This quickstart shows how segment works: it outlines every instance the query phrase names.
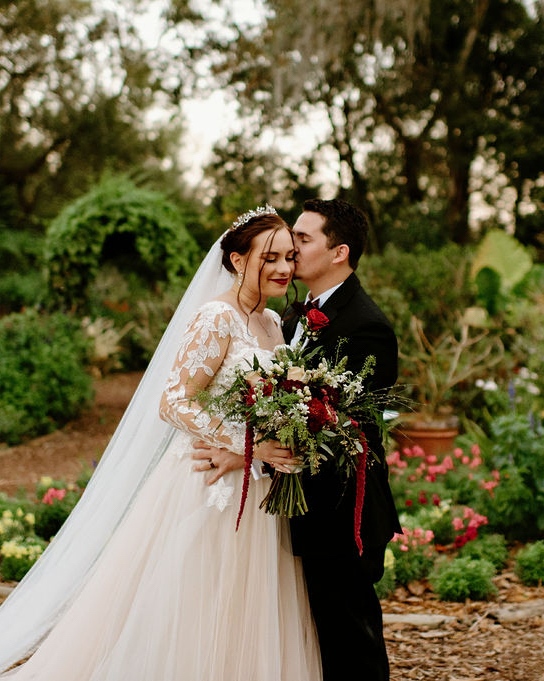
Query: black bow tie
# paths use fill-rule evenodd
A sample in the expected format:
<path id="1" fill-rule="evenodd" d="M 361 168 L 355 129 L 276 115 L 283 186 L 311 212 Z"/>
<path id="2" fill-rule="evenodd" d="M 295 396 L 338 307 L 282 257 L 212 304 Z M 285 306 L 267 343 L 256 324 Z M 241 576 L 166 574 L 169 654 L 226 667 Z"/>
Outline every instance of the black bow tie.
<path id="1" fill-rule="evenodd" d="M 319 299 L 315 299 L 309 301 L 305 303 L 298 301 L 294 301 L 292 304 L 292 308 L 294 309 L 298 316 L 302 316 L 306 315 L 309 310 L 314 309 L 319 309 Z"/>

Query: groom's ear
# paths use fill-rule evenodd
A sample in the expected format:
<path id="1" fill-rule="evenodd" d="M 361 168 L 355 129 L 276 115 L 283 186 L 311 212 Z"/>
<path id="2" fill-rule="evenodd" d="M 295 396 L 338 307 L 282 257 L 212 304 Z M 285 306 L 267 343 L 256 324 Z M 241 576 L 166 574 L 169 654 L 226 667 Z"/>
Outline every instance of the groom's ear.
<path id="1" fill-rule="evenodd" d="M 335 256 L 332 262 L 338 264 L 344 263 L 349 261 L 349 246 L 345 244 L 341 244 L 334 247 L 335 252 Z"/>

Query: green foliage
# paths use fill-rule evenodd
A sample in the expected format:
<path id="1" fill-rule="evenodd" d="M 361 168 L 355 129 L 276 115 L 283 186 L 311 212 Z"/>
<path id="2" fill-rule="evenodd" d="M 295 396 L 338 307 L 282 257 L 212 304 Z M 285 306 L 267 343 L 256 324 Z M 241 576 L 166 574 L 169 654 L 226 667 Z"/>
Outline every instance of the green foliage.
<path id="1" fill-rule="evenodd" d="M 384 572 L 382 577 L 375 585 L 376 594 L 380 600 L 388 597 L 392 593 L 396 586 L 395 557 L 392 549 L 388 547 L 385 552 L 384 561 Z"/>
<path id="2" fill-rule="evenodd" d="M 395 558 L 394 569 L 397 584 L 405 585 L 413 581 L 422 579 L 428 576 L 433 567 L 435 559 L 435 554 L 432 546 L 426 544 L 414 546 L 410 546 L 407 550 L 401 542 L 393 542 L 390 544 Z"/>
<path id="3" fill-rule="evenodd" d="M 135 273 L 123 273 L 110 264 L 102 268 L 98 277 L 89 285 L 87 304 L 90 313 L 85 319 L 85 325 L 89 324 L 88 332 L 98 324 L 107 325 L 114 324 L 107 333 L 118 338 L 114 345 L 114 352 L 100 359 L 104 352 L 100 350 L 91 361 L 103 374 L 112 368 L 130 370 L 146 367 L 184 292 L 184 282 L 177 281 L 170 284 L 158 282 L 152 289 Z M 95 339 L 95 343 L 101 339 Z"/>
<path id="4" fill-rule="evenodd" d="M 482 559 L 476 560 L 469 557 L 459 557 L 452 560 L 438 560 L 429 578 L 432 588 L 437 594 L 440 600 L 461 602 L 467 599 L 480 600 L 486 600 L 493 596 L 497 590 L 492 581 L 496 571 L 493 563 L 488 560 Z"/>
<path id="5" fill-rule="evenodd" d="M 4 314 L 9 314 L 13 312 L 18 312 L 27 307 L 33 306 L 44 301 L 46 289 L 46 283 L 45 278 L 42 272 L 38 270 L 31 270 L 24 273 L 14 272 L 10 272 L 3 275 L 0 279 L 0 288 L 1 312 Z"/>
<path id="6" fill-rule="evenodd" d="M 541 585 L 544 581 L 544 541 L 541 540 L 524 546 L 517 554 L 515 560 L 515 572 L 523 584 L 528 585 Z"/>
<path id="7" fill-rule="evenodd" d="M 451 243 L 437 251 L 432 251 L 420 244 L 411 252 L 403 252 L 391 246 L 387 247 L 382 255 L 365 257 L 361 262 L 358 273 L 368 291 L 385 310 L 393 321 L 402 345 L 407 351 L 413 346 L 409 326 L 412 315 L 419 318 L 433 341 L 456 324 L 458 314 L 475 303 L 475 293 L 469 278 L 471 251 Z M 398 292 L 394 296 L 391 291 Z"/>
<path id="8" fill-rule="evenodd" d="M 0 225 L 0 314 L 7 314 L 20 311 L 24 307 L 36 305 L 44 300 L 44 293 L 46 289 L 42 263 L 43 237 L 33 233 L 19 230 L 2 229 Z"/>
<path id="9" fill-rule="evenodd" d="M 505 309 L 513 293 L 532 269 L 532 259 L 529 251 L 515 238 L 502 230 L 495 229 L 489 231 L 476 249 L 471 269 L 471 277 L 475 282 L 478 293 L 478 301 L 493 315 Z"/>
<path id="10" fill-rule="evenodd" d="M 47 235 L 46 261 L 49 269 L 49 282 L 55 297 L 67 307 L 85 310 L 88 306 L 88 287 L 97 277 L 102 266 L 110 262 L 121 271 L 135 273 L 152 288 L 158 280 L 171 283 L 192 275 L 199 259 L 199 247 L 186 229 L 193 217 L 185 214 L 159 192 L 140 188 L 127 178 L 121 176 L 107 178 L 85 195 L 65 208 L 52 223 Z"/>
<path id="11" fill-rule="evenodd" d="M 22 313 L 9 315 L 0 320 L 0 383 L 2 390 L 0 397 L 0 440 L 15 444 L 26 438 L 49 432 L 79 414 L 92 398 L 91 378 L 85 370 L 87 360 L 88 344 L 77 321 L 60 313 L 46 315 L 30 309 Z"/>
<path id="12" fill-rule="evenodd" d="M 30 535 L 25 537 L 18 537 L 2 543 L 0 547 L 0 575 L 4 580 L 11 581 L 20 581 L 37 560 L 43 552 L 48 543 L 41 538 Z"/>
<path id="13" fill-rule="evenodd" d="M 459 551 L 459 557 L 468 558 L 475 560 L 485 559 L 491 562 L 497 571 L 505 567 L 508 557 L 508 550 L 506 540 L 504 536 L 499 534 L 488 534 L 466 543 Z"/>
<path id="14" fill-rule="evenodd" d="M 430 201 L 413 203 L 398 202 L 398 194 L 396 200 L 380 203 L 380 229 L 378 236 L 382 245 L 386 242 L 403 252 L 411 252 L 418 249 L 422 246 L 429 251 L 440 251 L 448 242 L 448 235 L 444 227 L 445 217 L 443 208 L 435 202 Z M 372 182 L 386 183 L 386 175 L 391 172 L 391 164 L 393 160 L 390 156 L 385 164 L 387 171 L 379 176 L 372 176 Z M 404 196 L 402 187 L 396 187 L 397 192 L 401 192 L 400 196 Z M 383 152 L 378 152 L 378 159 L 383 156 Z M 397 147 L 392 154 L 394 155 L 399 152 Z M 375 172 L 380 170 L 380 165 L 377 165 Z"/>
<path id="15" fill-rule="evenodd" d="M 35 516 L 32 512 L 28 510 L 28 504 L 22 503 L 18 500 L 9 500 L 3 494 L 0 498 L 0 544 L 18 537 L 34 534 Z"/>
<path id="16" fill-rule="evenodd" d="M 63 494 L 62 498 L 53 498 L 46 502 L 48 491 L 45 492 L 41 502 L 36 505 L 35 516 L 35 533 L 40 537 L 48 541 L 55 536 L 74 508 L 79 500 L 81 495 L 80 491 L 75 489 L 53 488 L 58 490 Z"/>
<path id="17" fill-rule="evenodd" d="M 523 415 L 512 412 L 495 417 L 490 424 L 490 447 L 485 448 L 485 457 L 488 468 L 500 471 L 500 481 L 488 510 L 490 525 L 510 538 L 525 540 L 539 536 L 544 530 L 544 459 L 542 455 L 542 445 L 544 430 L 541 422 L 530 415 Z"/>
<path id="18" fill-rule="evenodd" d="M 0 194 L 3 186 L 14 207 L 6 221 L 11 228 L 27 230 L 30 223 L 38 223 L 40 228 L 70 200 L 82 194 L 107 169 L 123 172 L 145 167 L 145 173 L 168 178 L 164 168 L 168 164 L 179 185 L 179 116 L 168 111 L 169 96 L 174 88 L 171 68 L 165 68 L 165 54 L 157 44 L 151 51 L 136 26 L 140 2 L 124 2 L 122 17 L 110 6 L 95 7 L 89 0 L 50 1 L 45 8 L 42 0 L 2 2 L 2 53 L 9 56 L 2 70 L 2 107 L 0 113 Z M 180 79 L 184 78 L 186 60 L 178 53 L 175 72 Z M 164 116 L 156 117 L 157 96 Z M 168 73 L 169 82 L 166 87 L 161 80 Z M 105 66 L 104 45 L 108 51 L 108 62 Z M 156 115 L 147 115 L 151 107 Z"/>

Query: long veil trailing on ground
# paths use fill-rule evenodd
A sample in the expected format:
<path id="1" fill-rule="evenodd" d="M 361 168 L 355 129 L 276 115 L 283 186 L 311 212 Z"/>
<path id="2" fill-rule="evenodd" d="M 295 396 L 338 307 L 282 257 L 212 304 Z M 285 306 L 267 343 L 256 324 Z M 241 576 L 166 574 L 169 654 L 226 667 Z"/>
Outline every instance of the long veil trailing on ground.
<path id="1" fill-rule="evenodd" d="M 200 306 L 228 289 L 232 283 L 232 276 L 221 265 L 222 252 L 219 239 L 205 258 L 177 308 L 132 399 L 79 503 L 46 551 L 0 608 L 0 673 L 31 653 L 59 618 L 85 583 L 94 565 L 131 503 L 138 489 L 154 467 L 169 443 L 174 429 L 159 418 L 159 405 L 162 392 L 188 322 Z"/>

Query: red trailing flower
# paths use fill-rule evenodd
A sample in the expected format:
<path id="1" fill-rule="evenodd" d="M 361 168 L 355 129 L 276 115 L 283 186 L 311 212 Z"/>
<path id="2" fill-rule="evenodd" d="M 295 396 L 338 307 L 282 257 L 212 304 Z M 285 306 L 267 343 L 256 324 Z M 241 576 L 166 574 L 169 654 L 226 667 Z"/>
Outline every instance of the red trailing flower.
<path id="1" fill-rule="evenodd" d="M 363 546 L 361 536 L 362 517 L 366 483 L 366 467 L 368 452 L 368 444 L 363 432 L 360 439 L 363 450 L 358 459 L 356 473 L 356 497 L 354 513 L 354 537 L 360 556 L 363 552 Z"/>
<path id="2" fill-rule="evenodd" d="M 314 332 L 320 330 L 328 325 L 330 321 L 328 317 L 322 312 L 316 308 L 311 308 L 306 314 L 309 329 Z"/>
<path id="3" fill-rule="evenodd" d="M 236 532 L 238 529 L 248 495 L 251 467 L 253 458 L 254 438 L 254 430 L 250 423 L 246 422 L 244 458 L 244 473 L 241 498 L 239 510 L 236 523 Z"/>

